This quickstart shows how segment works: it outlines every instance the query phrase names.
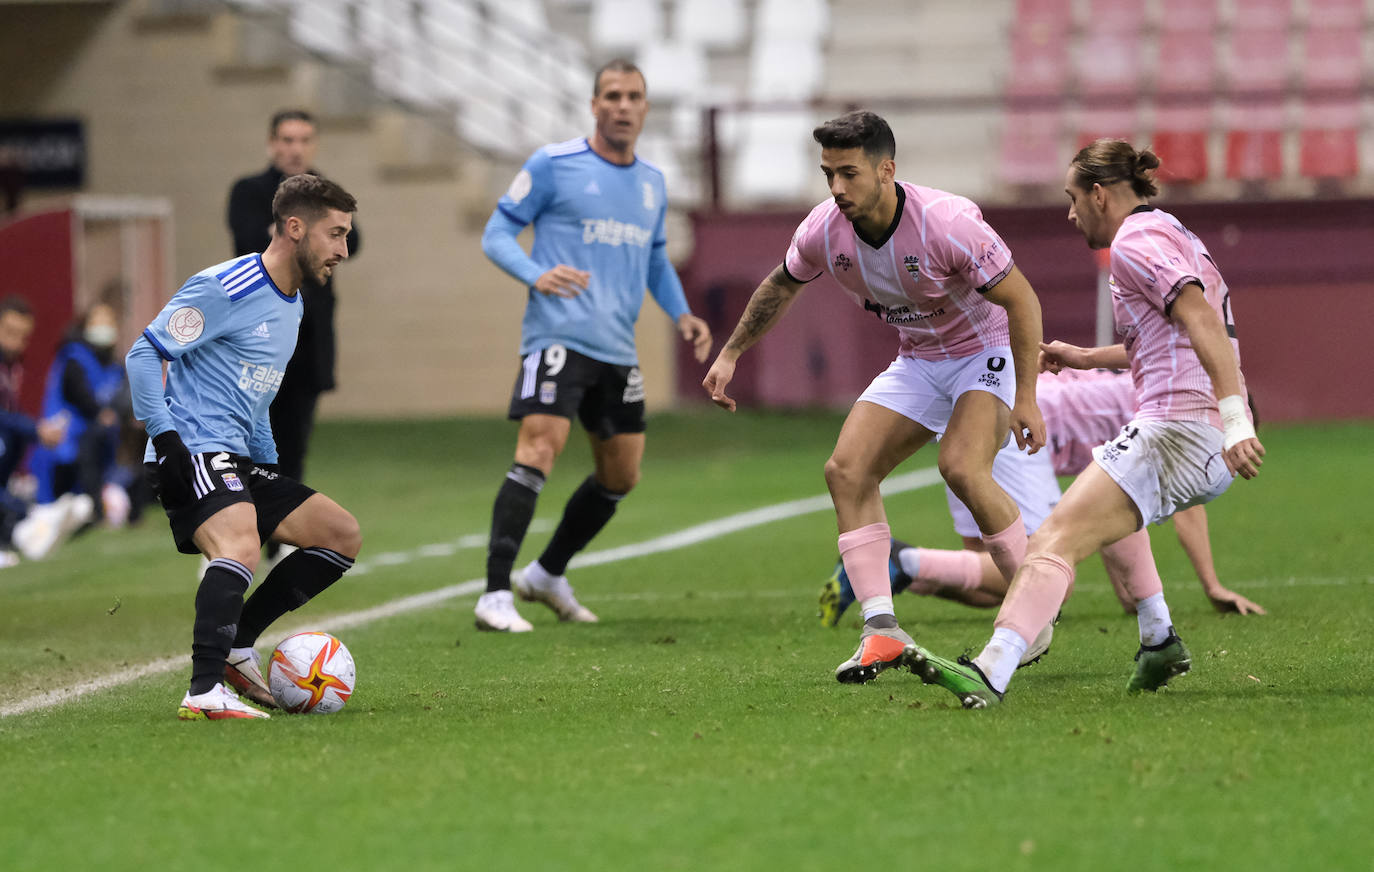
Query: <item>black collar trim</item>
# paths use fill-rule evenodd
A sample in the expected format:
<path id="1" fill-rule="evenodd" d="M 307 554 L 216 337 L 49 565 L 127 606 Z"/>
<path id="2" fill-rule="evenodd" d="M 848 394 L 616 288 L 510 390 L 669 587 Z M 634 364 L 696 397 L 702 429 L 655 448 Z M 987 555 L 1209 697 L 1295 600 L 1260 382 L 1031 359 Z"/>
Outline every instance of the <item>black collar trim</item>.
<path id="1" fill-rule="evenodd" d="M 867 238 L 857 225 L 854 226 L 856 237 L 874 249 L 880 249 L 889 241 L 896 231 L 899 225 L 904 211 L 905 195 L 903 186 L 895 181 L 897 200 L 895 214 L 891 223 L 882 236 L 875 240 Z"/>

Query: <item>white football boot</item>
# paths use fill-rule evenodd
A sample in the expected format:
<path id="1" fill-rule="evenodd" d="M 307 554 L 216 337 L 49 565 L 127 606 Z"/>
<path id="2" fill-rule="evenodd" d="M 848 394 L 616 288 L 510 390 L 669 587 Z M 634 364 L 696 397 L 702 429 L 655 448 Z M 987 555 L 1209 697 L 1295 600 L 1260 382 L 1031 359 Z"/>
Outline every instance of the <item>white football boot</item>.
<path id="1" fill-rule="evenodd" d="M 565 575 L 551 576 L 533 562 L 524 569 L 513 572 L 511 576 L 512 586 L 522 599 L 529 602 L 541 602 L 555 611 L 561 621 L 591 623 L 598 622 L 598 617 L 577 601 L 573 594 L 573 590 Z"/>
<path id="2" fill-rule="evenodd" d="M 15 525 L 12 535 L 12 542 L 26 559 L 35 561 L 44 559 L 54 550 L 61 540 L 66 509 L 55 502 L 32 506 L 24 518 Z"/>
<path id="3" fill-rule="evenodd" d="M 270 715 L 241 701 L 234 693 L 217 683 L 209 692 L 193 696 L 188 692 L 184 697 L 178 709 L 178 719 L 185 720 L 268 719 Z"/>
<path id="4" fill-rule="evenodd" d="M 261 670 L 260 656 L 254 648 L 231 648 L 226 662 L 225 679 L 232 688 L 256 704 L 275 709 L 279 707 Z"/>
<path id="5" fill-rule="evenodd" d="M 533 630 L 533 625 L 522 617 L 515 608 L 513 593 L 509 590 L 500 590 L 485 593 L 480 596 L 474 609 L 476 627 L 480 630 L 517 633 L 529 632 Z"/>
<path id="6" fill-rule="evenodd" d="M 1038 662 L 1049 650 L 1053 637 L 1055 624 L 1058 619 L 1057 615 L 1054 620 L 1047 624 L 1030 644 L 1018 662 L 1018 669 Z"/>

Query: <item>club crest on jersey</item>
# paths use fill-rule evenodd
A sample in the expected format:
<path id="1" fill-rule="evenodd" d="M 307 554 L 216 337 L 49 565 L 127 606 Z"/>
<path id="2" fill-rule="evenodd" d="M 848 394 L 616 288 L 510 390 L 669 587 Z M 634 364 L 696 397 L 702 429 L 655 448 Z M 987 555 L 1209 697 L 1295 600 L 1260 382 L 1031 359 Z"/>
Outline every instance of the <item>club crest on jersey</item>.
<path id="1" fill-rule="evenodd" d="M 918 276 L 920 271 L 919 258 L 914 255 L 906 255 L 904 258 L 904 268 L 913 276 Z"/>
<path id="2" fill-rule="evenodd" d="M 199 309 L 193 306 L 184 306 L 173 312 L 168 319 L 167 330 L 172 339 L 178 343 L 185 345 L 197 339 L 202 335 L 205 324 L 204 314 Z"/>
<path id="3" fill-rule="evenodd" d="M 847 271 L 851 268 L 852 263 L 845 253 L 839 253 L 834 259 L 834 268 Z"/>
<path id="4" fill-rule="evenodd" d="M 648 182 L 644 182 L 642 187 L 643 193 L 643 204 L 645 209 L 651 211 L 656 208 L 656 195 L 652 184 Z"/>
<path id="5" fill-rule="evenodd" d="M 227 472 L 222 475 L 222 480 L 227 488 L 231 491 L 240 492 L 244 489 L 243 483 L 236 473 L 232 472 Z"/>
<path id="6" fill-rule="evenodd" d="M 539 390 L 539 400 L 541 404 L 550 405 L 555 402 L 557 391 L 557 382 L 550 380 L 541 383 Z"/>

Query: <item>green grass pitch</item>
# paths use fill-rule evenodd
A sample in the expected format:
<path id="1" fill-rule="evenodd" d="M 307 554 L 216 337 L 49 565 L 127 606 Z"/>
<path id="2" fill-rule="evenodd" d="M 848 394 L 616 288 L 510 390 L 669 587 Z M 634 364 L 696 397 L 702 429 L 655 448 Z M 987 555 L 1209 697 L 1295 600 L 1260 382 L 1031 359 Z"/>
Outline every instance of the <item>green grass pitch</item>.
<path id="1" fill-rule="evenodd" d="M 1374 752 L 1370 752 L 1371 477 L 1374 425 L 1266 426 L 1267 461 L 1259 480 L 1238 483 L 1209 509 L 1220 578 L 1270 609 L 1268 617 L 1219 616 L 1208 606 L 1169 528 L 1152 531 L 1175 621 L 1194 654 L 1194 670 L 1161 694 L 1126 697 L 1136 623 L 1121 613 L 1097 561 L 1085 563 L 1048 657 L 1019 676 L 1002 708 L 966 713 L 945 692 L 894 671 L 863 687 L 839 686 L 831 673 L 857 642 L 857 617 L 827 631 L 815 619 L 815 596 L 835 557 L 834 515 L 822 508 L 653 555 L 606 561 L 570 573 L 580 598 L 603 618 L 598 626 L 562 626 L 542 607 L 523 606 L 537 631 L 522 637 L 479 634 L 472 626 L 473 593 L 339 631 L 358 661 L 358 690 L 342 714 L 247 723 L 178 723 L 174 714 L 187 677 L 195 560 L 175 554 L 160 513 L 132 531 L 92 531 L 48 561 L 0 571 L 0 709 L 10 710 L 41 693 L 172 657 L 177 665 L 72 701 L 0 718 L 0 869 L 673 869 L 1188 870 L 1374 869 Z M 281 623 L 329 629 L 331 618 L 481 577 L 491 502 L 513 447 L 513 424 L 471 421 L 322 424 L 311 461 L 312 481 L 362 520 L 365 569 Z M 631 545 L 761 507 L 825 494 L 821 470 L 841 421 L 835 414 L 768 414 L 747 410 L 658 416 L 651 422 L 643 482 L 591 550 Z M 947 654 L 982 646 L 994 614 L 907 595 L 896 603 L 904 625 L 925 645 Z M 894 532 L 924 545 L 957 547 L 939 487 L 923 487 L 887 499 Z M 541 498 L 537 520 L 546 530 L 590 465 L 585 445 L 575 437 Z M 521 562 L 543 547 L 544 531 L 530 536 Z M 934 456 L 916 457 L 898 472 L 932 466 Z"/>

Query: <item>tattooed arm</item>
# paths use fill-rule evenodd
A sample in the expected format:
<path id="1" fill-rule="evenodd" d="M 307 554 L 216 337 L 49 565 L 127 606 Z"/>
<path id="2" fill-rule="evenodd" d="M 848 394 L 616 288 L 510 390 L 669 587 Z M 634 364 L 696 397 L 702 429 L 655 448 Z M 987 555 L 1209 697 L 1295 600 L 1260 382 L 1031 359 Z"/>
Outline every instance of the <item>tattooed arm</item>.
<path id="1" fill-rule="evenodd" d="M 741 354 L 756 343 L 784 314 L 805 284 L 792 278 L 783 265 L 779 265 L 760 285 L 752 295 L 738 324 L 711 367 L 702 384 L 714 403 L 730 411 L 735 411 L 736 402 L 725 394 L 725 389 L 733 377 L 736 363 Z"/>

